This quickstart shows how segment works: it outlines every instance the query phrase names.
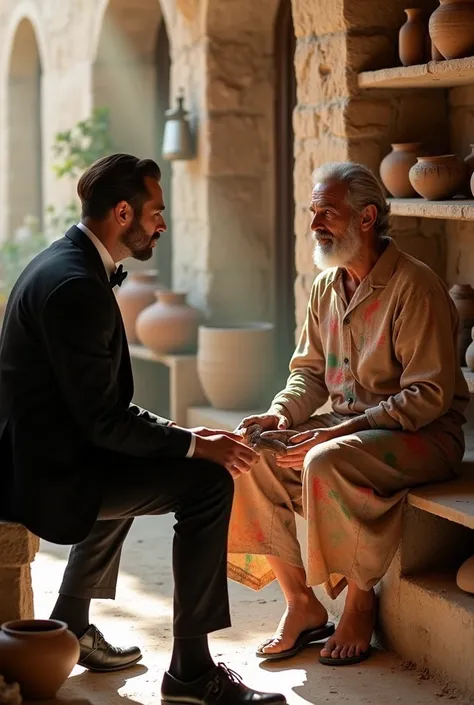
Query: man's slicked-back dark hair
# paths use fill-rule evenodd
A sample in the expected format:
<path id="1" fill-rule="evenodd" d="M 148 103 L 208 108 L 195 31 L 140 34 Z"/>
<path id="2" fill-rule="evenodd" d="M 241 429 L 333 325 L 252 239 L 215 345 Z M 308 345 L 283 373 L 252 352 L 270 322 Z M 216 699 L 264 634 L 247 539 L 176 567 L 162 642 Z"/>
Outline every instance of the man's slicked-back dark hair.
<path id="1" fill-rule="evenodd" d="M 105 218 L 108 212 L 121 201 L 127 201 L 133 208 L 136 215 L 140 215 L 144 202 L 150 197 L 144 179 L 148 177 L 161 181 L 161 172 L 157 163 L 150 159 L 141 159 L 128 154 L 117 153 L 99 159 L 90 166 L 80 178 L 77 187 L 77 192 L 82 204 L 82 216 L 100 220 Z"/>

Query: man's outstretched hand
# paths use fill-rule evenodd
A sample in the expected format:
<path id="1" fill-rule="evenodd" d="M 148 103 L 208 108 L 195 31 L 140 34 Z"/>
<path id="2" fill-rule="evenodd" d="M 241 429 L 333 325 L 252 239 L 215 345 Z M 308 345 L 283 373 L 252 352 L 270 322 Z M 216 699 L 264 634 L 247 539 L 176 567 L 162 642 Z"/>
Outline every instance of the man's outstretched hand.
<path id="1" fill-rule="evenodd" d="M 250 416 L 243 419 L 237 428 L 235 433 L 239 434 L 244 441 L 248 441 L 248 432 L 251 427 L 256 425 L 260 426 L 263 431 L 282 430 L 286 430 L 289 426 L 289 421 L 284 415 L 277 413 L 268 413 Z"/>
<path id="2" fill-rule="evenodd" d="M 259 457 L 258 453 L 241 442 L 241 437 L 228 432 L 212 431 L 208 429 L 201 429 L 201 433 L 196 433 L 196 429 L 189 429 L 196 434 L 196 442 L 194 458 L 202 458 L 216 463 L 226 468 L 235 480 L 243 473 L 249 472 Z"/>

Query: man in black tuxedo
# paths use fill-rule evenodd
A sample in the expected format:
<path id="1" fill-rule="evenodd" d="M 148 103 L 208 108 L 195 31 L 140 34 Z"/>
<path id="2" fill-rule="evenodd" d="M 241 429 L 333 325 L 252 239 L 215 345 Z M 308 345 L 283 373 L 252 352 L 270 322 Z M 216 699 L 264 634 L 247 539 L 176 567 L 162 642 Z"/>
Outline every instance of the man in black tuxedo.
<path id="1" fill-rule="evenodd" d="M 82 221 L 29 263 L 15 285 L 8 301 L 0 344 L 0 517 L 21 523 L 47 541 L 73 545 L 52 618 L 64 620 L 81 641 L 80 664 L 93 671 L 113 671 L 131 666 L 141 658 L 139 647 L 114 648 L 89 621 L 90 598 L 114 598 L 122 545 L 135 516 L 175 512 L 176 520 L 173 549 L 174 591 L 174 643 L 170 667 L 163 680 L 162 693 L 165 702 L 213 703 L 286 703 L 283 695 L 258 693 L 245 686 L 225 665 L 215 665 L 208 649 L 208 633 L 230 626 L 226 571 L 227 535 L 233 495 L 233 479 L 250 470 L 257 455 L 232 434 L 204 429 L 185 429 L 132 404 L 133 384 L 127 341 L 113 289 L 127 275 L 114 264 L 129 256 L 147 261 L 161 233 L 166 230 L 159 168 L 155 162 L 119 153 L 96 161 L 79 180 L 78 192 L 82 205 Z"/>

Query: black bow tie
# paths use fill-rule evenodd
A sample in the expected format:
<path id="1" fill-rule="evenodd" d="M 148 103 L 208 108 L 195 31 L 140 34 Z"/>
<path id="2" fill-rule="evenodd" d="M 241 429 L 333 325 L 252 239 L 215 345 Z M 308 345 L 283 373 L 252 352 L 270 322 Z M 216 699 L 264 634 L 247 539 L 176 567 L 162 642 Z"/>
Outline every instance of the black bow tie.
<path id="1" fill-rule="evenodd" d="M 121 286 L 121 285 L 128 274 L 128 272 L 123 270 L 123 266 L 119 264 L 119 267 L 111 274 L 110 279 L 110 284 L 113 289 L 116 285 Z"/>

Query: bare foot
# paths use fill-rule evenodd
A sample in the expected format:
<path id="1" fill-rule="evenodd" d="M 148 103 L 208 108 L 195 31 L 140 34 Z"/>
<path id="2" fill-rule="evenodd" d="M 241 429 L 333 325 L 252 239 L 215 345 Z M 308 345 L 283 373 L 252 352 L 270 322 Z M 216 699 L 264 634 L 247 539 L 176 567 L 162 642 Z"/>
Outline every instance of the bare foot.
<path id="1" fill-rule="evenodd" d="M 327 611 L 319 601 L 311 590 L 307 593 L 295 599 L 288 603 L 287 608 L 281 619 L 274 636 L 266 640 L 259 646 L 258 651 L 261 653 L 278 653 L 292 648 L 301 632 L 310 629 L 316 629 L 323 626 L 327 623 L 328 615 Z"/>
<path id="2" fill-rule="evenodd" d="M 320 654 L 324 658 L 344 659 L 359 656 L 365 652 L 369 647 L 375 624 L 376 610 L 376 602 L 374 590 L 363 591 L 355 586 L 349 586 L 344 612 L 333 636 L 329 638 Z"/>

